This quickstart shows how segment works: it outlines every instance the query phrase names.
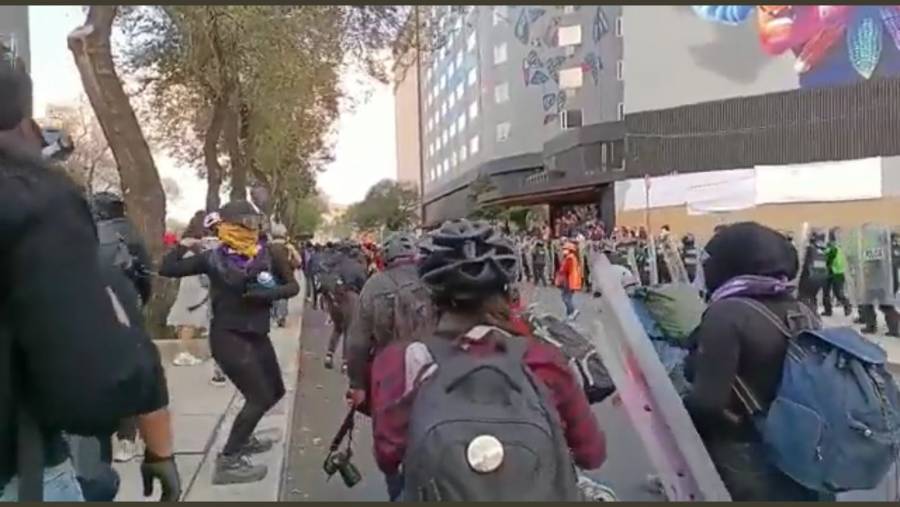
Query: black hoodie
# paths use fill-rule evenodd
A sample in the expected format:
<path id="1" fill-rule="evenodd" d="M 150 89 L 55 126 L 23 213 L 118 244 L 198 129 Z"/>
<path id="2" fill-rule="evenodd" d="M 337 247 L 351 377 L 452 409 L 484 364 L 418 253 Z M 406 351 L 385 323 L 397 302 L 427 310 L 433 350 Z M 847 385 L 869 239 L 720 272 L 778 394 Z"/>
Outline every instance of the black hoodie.
<path id="1" fill-rule="evenodd" d="M 46 466 L 54 466 L 68 457 L 59 432 L 89 435 L 109 434 L 120 418 L 156 410 L 167 405 L 167 393 L 157 350 L 141 327 L 136 292 L 125 277 L 110 270 L 104 272 L 99 263 L 96 232 L 87 203 L 69 179 L 35 158 L 0 147 L 0 488 L 16 471 L 17 408 L 25 405 L 43 428 Z M 114 307 L 111 289 L 128 316 L 128 325 Z"/>
<path id="2" fill-rule="evenodd" d="M 718 439 L 752 441 L 758 438 L 745 417 L 745 413 L 731 389 L 737 374 L 745 381 L 766 409 L 774 398 L 780 378 L 787 345 L 786 339 L 773 324 L 748 305 L 734 299 L 724 299 L 710 305 L 692 336 L 692 341 L 696 346 L 688 361 L 688 376 L 692 377 L 693 391 L 684 401 L 704 439 Z M 797 253 L 792 246 L 780 233 L 755 223 L 747 222 L 732 225 L 715 235 L 706 246 L 708 257 L 703 266 L 707 288 L 710 294 L 731 278 L 741 275 L 762 275 L 792 279 L 798 271 Z M 799 306 L 794 294 L 756 299 L 783 319 L 788 311 L 796 311 Z M 740 416 L 740 422 L 727 416 L 725 411 Z"/>

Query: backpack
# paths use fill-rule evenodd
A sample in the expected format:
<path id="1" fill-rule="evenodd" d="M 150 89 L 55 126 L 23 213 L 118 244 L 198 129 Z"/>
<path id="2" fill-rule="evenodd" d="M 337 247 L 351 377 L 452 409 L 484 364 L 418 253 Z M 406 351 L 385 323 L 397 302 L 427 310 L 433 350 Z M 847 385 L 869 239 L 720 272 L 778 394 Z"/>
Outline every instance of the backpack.
<path id="1" fill-rule="evenodd" d="M 403 464 L 406 501 L 574 501 L 580 499 L 575 470 L 549 391 L 522 362 L 528 345 L 526 338 L 514 337 L 494 328 L 479 325 L 467 333 L 469 339 L 496 339 L 496 352 L 486 355 L 464 351 L 459 341 L 435 337 L 425 342 L 437 368 L 434 373 L 421 381 L 412 403 L 408 429 L 409 441 Z"/>
<path id="2" fill-rule="evenodd" d="M 696 327 L 700 324 L 706 305 L 695 287 L 689 284 L 679 283 L 672 283 L 652 287 L 646 286 L 636 289 L 634 297 L 642 302 L 647 311 L 668 339 L 672 340 L 680 345 L 685 345 L 688 339 Z"/>
<path id="3" fill-rule="evenodd" d="M 537 315 L 530 310 L 525 316 L 530 330 L 534 337 L 559 349 L 569 362 L 570 368 L 577 374 L 576 378 L 581 379 L 582 387 L 590 403 L 600 403 L 616 391 L 615 385 L 597 350 L 589 340 L 569 324 L 552 315 Z"/>
<path id="4" fill-rule="evenodd" d="M 98 251 L 101 264 L 107 266 L 112 266 L 120 270 L 132 279 L 137 275 L 137 259 L 131 251 L 126 238 L 121 231 L 116 229 L 112 223 L 101 223 L 97 224 L 98 241 L 99 239 Z"/>
<path id="5" fill-rule="evenodd" d="M 417 276 L 406 277 L 398 276 L 390 270 L 385 270 L 384 275 L 394 284 L 394 290 L 384 292 L 376 296 L 375 309 L 375 334 L 380 348 L 390 342 L 399 340 L 409 342 L 421 339 L 432 334 L 437 320 L 437 316 L 428 289 Z"/>
<path id="6" fill-rule="evenodd" d="M 733 388 L 761 435 L 770 463 L 807 489 L 829 493 L 873 489 L 879 484 L 900 454 L 900 397 L 896 383 L 885 367 L 886 352 L 850 327 L 816 329 L 816 325 L 794 326 L 797 314 L 782 320 L 760 302 L 741 298 L 744 302 L 770 321 L 790 341 L 776 397 L 766 413 L 743 381 L 738 377 Z M 799 317 L 813 323 L 818 321 L 802 303 Z"/>

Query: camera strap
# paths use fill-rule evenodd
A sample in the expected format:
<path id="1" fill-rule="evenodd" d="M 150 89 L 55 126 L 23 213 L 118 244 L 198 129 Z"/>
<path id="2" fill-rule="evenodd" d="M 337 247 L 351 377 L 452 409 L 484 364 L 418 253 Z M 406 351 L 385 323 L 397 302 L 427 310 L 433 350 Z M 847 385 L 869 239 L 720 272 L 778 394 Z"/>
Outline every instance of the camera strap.
<path id="1" fill-rule="evenodd" d="M 354 407 L 349 410 L 331 443 L 330 450 L 332 453 L 337 451 L 344 439 L 348 437 L 348 448 L 352 443 L 352 432 L 354 428 L 356 408 Z"/>

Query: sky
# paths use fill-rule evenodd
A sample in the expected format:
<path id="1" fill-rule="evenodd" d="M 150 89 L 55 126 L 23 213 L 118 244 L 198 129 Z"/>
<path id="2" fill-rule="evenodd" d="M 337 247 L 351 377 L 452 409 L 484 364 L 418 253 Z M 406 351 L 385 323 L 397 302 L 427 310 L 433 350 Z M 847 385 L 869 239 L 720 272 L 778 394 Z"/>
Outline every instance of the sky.
<path id="1" fill-rule="evenodd" d="M 350 204 L 362 199 L 371 185 L 384 178 L 394 178 L 396 172 L 394 114 L 394 100 L 391 86 L 382 84 L 357 73 L 349 72 L 342 78 L 342 87 L 348 95 L 355 98 L 357 103 L 353 110 L 343 113 L 336 126 L 335 160 L 318 179 L 320 188 L 333 203 Z M 81 81 L 66 42 L 66 35 L 84 21 L 82 6 L 30 6 L 30 37 L 36 116 L 41 117 L 47 104 L 65 104 L 74 102 L 83 92 Z M 174 160 L 157 150 L 154 157 L 161 176 L 178 180 L 182 198 L 167 203 L 169 217 L 185 221 L 204 205 L 206 185 L 191 169 L 182 167 Z"/>

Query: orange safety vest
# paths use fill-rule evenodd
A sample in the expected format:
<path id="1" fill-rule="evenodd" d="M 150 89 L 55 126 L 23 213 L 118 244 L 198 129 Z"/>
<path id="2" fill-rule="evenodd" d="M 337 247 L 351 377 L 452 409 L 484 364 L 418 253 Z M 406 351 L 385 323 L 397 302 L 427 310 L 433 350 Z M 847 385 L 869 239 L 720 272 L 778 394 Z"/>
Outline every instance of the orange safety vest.
<path id="1" fill-rule="evenodd" d="M 568 289 L 572 291 L 578 291 L 582 289 L 582 279 L 580 266 L 577 256 L 573 253 L 567 253 L 564 257 L 560 272 L 557 276 L 557 284 L 561 286 L 563 281 L 567 281 Z"/>

